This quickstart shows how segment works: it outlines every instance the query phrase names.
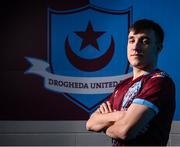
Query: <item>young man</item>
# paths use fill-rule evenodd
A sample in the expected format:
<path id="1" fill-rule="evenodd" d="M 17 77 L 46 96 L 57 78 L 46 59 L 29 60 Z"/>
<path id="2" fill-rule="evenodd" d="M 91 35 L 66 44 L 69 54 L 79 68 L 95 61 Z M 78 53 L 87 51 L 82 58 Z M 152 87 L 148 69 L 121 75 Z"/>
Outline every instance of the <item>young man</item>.
<path id="1" fill-rule="evenodd" d="M 165 72 L 161 70 L 156 67 L 159 54 L 163 46 L 164 33 L 161 27 L 156 23 L 150 20 L 143 19 L 136 22 L 131 26 L 129 30 L 127 50 L 127 54 L 129 62 L 133 69 L 133 76 L 129 78 L 118 84 L 114 91 L 109 100 L 101 104 L 99 108 L 92 114 L 87 122 L 86 126 L 87 130 L 97 132 L 104 131 L 106 135 L 112 137 L 113 142 L 112 142 L 114 146 L 139 145 L 154 145 L 158 146 L 162 145 L 166 145 L 168 140 L 172 121 L 175 109 L 175 86 L 172 80 Z"/>

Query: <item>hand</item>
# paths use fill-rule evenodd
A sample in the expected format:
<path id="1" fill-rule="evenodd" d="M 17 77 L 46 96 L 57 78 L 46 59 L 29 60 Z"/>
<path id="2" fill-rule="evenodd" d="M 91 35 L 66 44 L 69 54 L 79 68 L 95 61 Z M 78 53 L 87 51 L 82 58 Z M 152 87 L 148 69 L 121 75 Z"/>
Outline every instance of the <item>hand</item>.
<path id="1" fill-rule="evenodd" d="M 98 109 L 96 110 L 100 113 L 109 113 L 113 112 L 112 106 L 110 102 L 109 101 L 105 101 L 107 102 L 102 103 Z"/>

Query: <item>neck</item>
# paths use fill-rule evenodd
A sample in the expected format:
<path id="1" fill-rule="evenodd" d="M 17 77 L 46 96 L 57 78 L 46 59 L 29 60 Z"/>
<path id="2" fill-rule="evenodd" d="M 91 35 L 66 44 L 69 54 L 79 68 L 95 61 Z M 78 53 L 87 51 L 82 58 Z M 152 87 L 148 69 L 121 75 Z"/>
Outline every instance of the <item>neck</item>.
<path id="1" fill-rule="evenodd" d="M 141 69 L 134 67 L 133 68 L 133 80 L 139 77 L 140 76 L 145 75 L 153 71 L 156 67 L 155 67 L 148 69 Z"/>

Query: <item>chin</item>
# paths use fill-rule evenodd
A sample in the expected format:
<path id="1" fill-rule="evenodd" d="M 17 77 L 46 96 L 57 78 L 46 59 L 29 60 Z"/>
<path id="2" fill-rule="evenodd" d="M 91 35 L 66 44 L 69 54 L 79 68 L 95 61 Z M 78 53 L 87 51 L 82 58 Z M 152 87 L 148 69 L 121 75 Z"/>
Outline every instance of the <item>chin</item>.
<path id="1" fill-rule="evenodd" d="M 131 64 L 131 66 L 139 69 L 143 69 L 144 67 L 145 66 L 139 63 L 135 63 L 137 64 Z"/>
<path id="2" fill-rule="evenodd" d="M 137 67 L 143 65 L 139 62 L 131 62 L 131 64 L 133 67 Z"/>

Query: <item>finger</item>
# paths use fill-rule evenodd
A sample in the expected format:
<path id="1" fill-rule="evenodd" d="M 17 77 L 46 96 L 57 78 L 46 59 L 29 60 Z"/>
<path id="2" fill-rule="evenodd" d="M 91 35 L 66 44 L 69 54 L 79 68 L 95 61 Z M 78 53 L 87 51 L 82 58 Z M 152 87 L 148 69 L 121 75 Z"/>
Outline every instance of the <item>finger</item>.
<path id="1" fill-rule="evenodd" d="M 96 111 L 96 112 L 101 113 L 99 107 Z"/>
<path id="2" fill-rule="evenodd" d="M 105 113 L 105 109 L 104 109 L 103 105 L 100 105 L 99 109 L 101 113 Z"/>
<path id="3" fill-rule="evenodd" d="M 109 113 L 110 112 L 112 112 L 112 107 L 110 102 L 109 101 L 105 102 L 107 103 Z"/>
<path id="4" fill-rule="evenodd" d="M 104 113 L 109 113 L 108 107 L 106 103 L 103 103 L 102 105 L 104 109 Z"/>

